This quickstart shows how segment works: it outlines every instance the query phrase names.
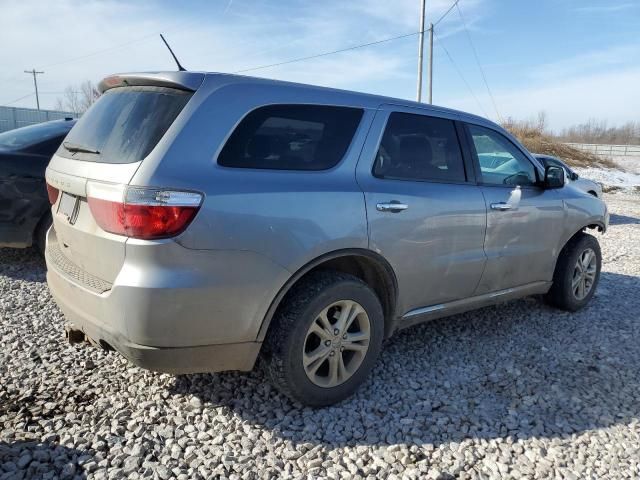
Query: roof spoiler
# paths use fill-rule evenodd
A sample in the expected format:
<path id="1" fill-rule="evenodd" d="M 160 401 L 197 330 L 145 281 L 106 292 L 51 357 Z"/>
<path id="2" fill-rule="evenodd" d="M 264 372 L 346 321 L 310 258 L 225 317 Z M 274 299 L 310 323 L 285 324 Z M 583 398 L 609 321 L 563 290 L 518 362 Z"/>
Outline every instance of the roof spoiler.
<path id="1" fill-rule="evenodd" d="M 112 75 L 105 78 L 98 84 L 98 90 L 102 93 L 112 88 L 128 86 L 152 86 L 173 88 L 192 92 L 197 90 L 204 80 L 206 74 L 193 72 L 180 71 L 176 72 L 158 72 L 142 73 L 120 74 Z"/>

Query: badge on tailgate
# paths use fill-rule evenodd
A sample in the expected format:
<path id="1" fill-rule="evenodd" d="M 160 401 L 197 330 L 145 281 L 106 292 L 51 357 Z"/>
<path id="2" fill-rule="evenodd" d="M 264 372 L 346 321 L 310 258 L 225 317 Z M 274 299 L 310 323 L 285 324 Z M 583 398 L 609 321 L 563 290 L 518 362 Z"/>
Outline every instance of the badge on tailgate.
<path id="1" fill-rule="evenodd" d="M 58 208 L 57 213 L 62 215 L 66 217 L 68 222 L 72 225 L 75 223 L 77 217 L 78 211 L 78 197 L 72 195 L 62 191 L 62 195 L 59 204 Z"/>

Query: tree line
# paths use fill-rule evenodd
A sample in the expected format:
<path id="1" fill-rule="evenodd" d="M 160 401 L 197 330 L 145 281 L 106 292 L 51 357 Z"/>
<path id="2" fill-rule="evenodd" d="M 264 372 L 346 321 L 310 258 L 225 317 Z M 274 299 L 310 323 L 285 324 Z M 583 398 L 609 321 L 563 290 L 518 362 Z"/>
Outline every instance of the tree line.
<path id="1" fill-rule="evenodd" d="M 609 125 L 606 120 L 589 119 L 587 122 L 563 128 L 560 132 L 555 132 L 548 127 L 548 118 L 546 112 L 542 111 L 535 116 L 524 120 L 509 117 L 502 122 L 502 126 L 513 133 L 517 131 L 517 135 L 528 137 L 542 137 L 559 142 L 625 145 L 640 145 L 640 121 L 629 121 L 621 125 Z"/>
<path id="2" fill-rule="evenodd" d="M 623 145 L 640 145 L 640 121 L 630 121 L 618 126 L 609 126 L 606 120 L 601 120 L 591 119 L 584 123 L 580 124 L 563 129 L 557 137 L 561 140 L 566 142 Z"/>

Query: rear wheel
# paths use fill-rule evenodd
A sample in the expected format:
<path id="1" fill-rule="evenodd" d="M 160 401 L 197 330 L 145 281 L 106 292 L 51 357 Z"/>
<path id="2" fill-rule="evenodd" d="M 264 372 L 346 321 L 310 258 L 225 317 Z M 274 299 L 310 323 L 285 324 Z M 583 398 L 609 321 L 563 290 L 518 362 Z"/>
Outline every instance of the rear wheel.
<path id="1" fill-rule="evenodd" d="M 558 261 L 554 275 L 553 284 L 547 295 L 547 300 L 553 305 L 559 308 L 570 311 L 576 311 L 582 308 L 590 301 L 594 294 L 599 280 L 601 267 L 601 252 L 597 239 L 590 235 L 581 233 L 568 242 L 561 252 Z"/>
<path id="2" fill-rule="evenodd" d="M 356 277 L 338 272 L 318 272 L 311 275 L 293 288 L 274 319 L 265 342 L 266 370 L 271 382 L 281 391 L 292 399 L 309 406 L 324 406 L 340 401 L 354 393 L 372 369 L 381 348 L 383 333 L 383 312 L 379 299 L 369 286 Z"/>

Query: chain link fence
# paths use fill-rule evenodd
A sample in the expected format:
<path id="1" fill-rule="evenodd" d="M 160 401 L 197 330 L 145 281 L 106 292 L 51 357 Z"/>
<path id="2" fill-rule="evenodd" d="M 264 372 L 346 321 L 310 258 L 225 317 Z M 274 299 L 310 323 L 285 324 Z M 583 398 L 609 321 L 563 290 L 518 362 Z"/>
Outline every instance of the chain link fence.
<path id="1" fill-rule="evenodd" d="M 588 152 L 596 155 L 611 156 L 640 156 L 640 145 L 620 145 L 598 144 L 574 143 L 565 143 L 565 144 L 582 151 Z"/>

